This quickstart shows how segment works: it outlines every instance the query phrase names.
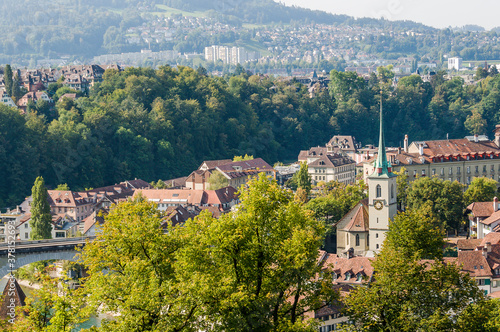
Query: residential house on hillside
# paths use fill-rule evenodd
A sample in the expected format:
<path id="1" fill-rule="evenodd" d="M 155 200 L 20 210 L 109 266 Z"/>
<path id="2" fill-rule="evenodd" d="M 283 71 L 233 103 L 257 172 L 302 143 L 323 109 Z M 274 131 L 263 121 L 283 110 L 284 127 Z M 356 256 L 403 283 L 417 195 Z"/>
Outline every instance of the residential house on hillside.
<path id="1" fill-rule="evenodd" d="M 35 105 L 38 100 L 43 100 L 52 105 L 53 104 L 53 100 L 48 96 L 46 92 L 42 91 L 39 91 L 35 92 L 30 92 L 26 93 L 23 97 L 21 97 L 17 103 L 18 107 L 24 112 L 26 112 L 29 103 L 31 102 L 35 103 Z"/>
<path id="2" fill-rule="evenodd" d="M 421 176 L 436 176 L 444 180 L 457 181 L 468 186 L 474 177 L 486 177 L 500 181 L 500 126 L 497 126 L 495 133 L 495 140 L 491 141 L 485 136 L 480 136 L 476 135 L 462 139 L 458 139 L 427 141 L 414 142 L 408 146 L 408 136 L 405 137 L 405 147 L 395 152 L 388 152 L 388 157 L 395 172 L 405 166 L 410 182 Z M 365 178 L 372 173 L 374 168 L 373 164 L 376 158 L 373 158 L 363 163 L 363 175 Z"/>
<path id="3" fill-rule="evenodd" d="M 52 238 L 67 238 L 76 235 L 78 228 L 78 223 L 70 216 L 66 214 L 53 214 L 51 223 L 52 225 L 52 229 L 51 234 Z M 30 223 L 31 217 L 31 213 L 25 214 L 16 227 L 16 238 L 23 241 L 28 241 L 31 239 L 31 235 L 32 229 Z"/>
<path id="4" fill-rule="evenodd" d="M 12 98 L 10 96 L 4 89 L 0 89 L 0 103 L 4 104 L 10 107 L 16 107 L 17 109 L 17 105 L 14 102 Z"/>
<path id="5" fill-rule="evenodd" d="M 500 232 L 500 218 L 499 203 L 496 196 L 492 202 L 475 202 L 469 205 L 466 210 L 466 214 L 468 214 L 469 218 L 469 226 L 470 236 L 473 238 L 481 239 L 485 237 L 488 233 L 495 232 Z"/>

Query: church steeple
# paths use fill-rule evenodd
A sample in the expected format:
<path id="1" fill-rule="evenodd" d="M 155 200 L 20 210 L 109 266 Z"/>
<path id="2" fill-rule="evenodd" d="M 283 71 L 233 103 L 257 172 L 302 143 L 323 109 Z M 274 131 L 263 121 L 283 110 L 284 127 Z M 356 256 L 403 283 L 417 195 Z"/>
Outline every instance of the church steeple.
<path id="1" fill-rule="evenodd" d="M 380 127 L 379 142 L 377 160 L 376 158 L 374 173 L 369 177 L 378 177 L 382 176 L 389 177 L 396 176 L 392 172 L 392 165 L 387 159 L 385 144 L 383 125 L 383 113 L 382 96 L 381 94 L 380 107 Z"/>

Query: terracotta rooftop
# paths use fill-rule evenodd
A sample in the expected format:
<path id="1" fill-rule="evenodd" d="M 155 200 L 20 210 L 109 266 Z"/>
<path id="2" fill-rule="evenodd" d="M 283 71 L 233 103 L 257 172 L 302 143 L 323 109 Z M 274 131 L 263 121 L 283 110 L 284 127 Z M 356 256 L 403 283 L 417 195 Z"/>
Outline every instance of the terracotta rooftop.
<path id="1" fill-rule="evenodd" d="M 486 218 L 492 215 L 494 211 L 493 202 L 475 202 L 467 206 L 467 210 L 471 211 L 474 217 L 479 218 Z"/>
<path id="2" fill-rule="evenodd" d="M 500 220 L 500 209 L 492 214 L 487 218 L 483 220 L 479 221 L 480 222 L 483 224 L 488 225 L 490 225 Z"/>
<path id="3" fill-rule="evenodd" d="M 355 206 L 356 211 L 354 215 L 344 229 L 345 231 L 356 232 L 367 232 L 369 229 L 369 221 L 368 206 L 362 203 Z"/>
<path id="4" fill-rule="evenodd" d="M 457 248 L 459 251 L 462 250 L 474 250 L 477 248 L 476 247 L 480 245 L 482 240 L 480 239 L 459 239 L 457 242 Z"/>

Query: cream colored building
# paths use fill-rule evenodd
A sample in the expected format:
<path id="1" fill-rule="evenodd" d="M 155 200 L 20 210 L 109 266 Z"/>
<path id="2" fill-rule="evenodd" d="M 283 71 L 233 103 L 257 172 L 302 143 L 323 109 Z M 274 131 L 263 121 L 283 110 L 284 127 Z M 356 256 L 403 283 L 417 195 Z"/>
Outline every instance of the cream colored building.
<path id="1" fill-rule="evenodd" d="M 386 153 L 395 171 L 405 168 L 410 182 L 421 176 L 436 176 L 443 180 L 457 181 L 465 185 L 469 185 L 474 177 L 487 177 L 500 182 L 500 126 L 497 126 L 494 141 L 490 141 L 486 136 L 473 136 L 462 139 L 442 140 L 414 142 L 408 146 L 408 136 L 405 137 L 405 148 L 395 152 Z M 363 175 L 365 179 L 373 172 L 374 166 L 373 167 L 374 158 L 363 163 Z"/>

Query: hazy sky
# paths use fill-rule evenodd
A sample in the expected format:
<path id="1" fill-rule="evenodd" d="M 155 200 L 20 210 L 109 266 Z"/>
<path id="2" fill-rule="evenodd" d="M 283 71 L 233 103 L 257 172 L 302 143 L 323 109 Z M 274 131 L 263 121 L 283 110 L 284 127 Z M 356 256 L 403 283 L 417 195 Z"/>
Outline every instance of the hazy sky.
<path id="1" fill-rule="evenodd" d="M 474 24 L 482 26 L 488 29 L 495 27 L 500 26 L 500 1 L 496 0 L 474 0 L 470 1 L 462 0 L 348 0 L 275 0 L 289 5 L 296 5 L 302 7 L 322 10 L 337 14 L 345 14 L 356 17 L 373 17 L 378 18 L 383 17 L 392 20 L 411 20 L 440 28 L 451 26 L 462 26 L 468 24 Z"/>

